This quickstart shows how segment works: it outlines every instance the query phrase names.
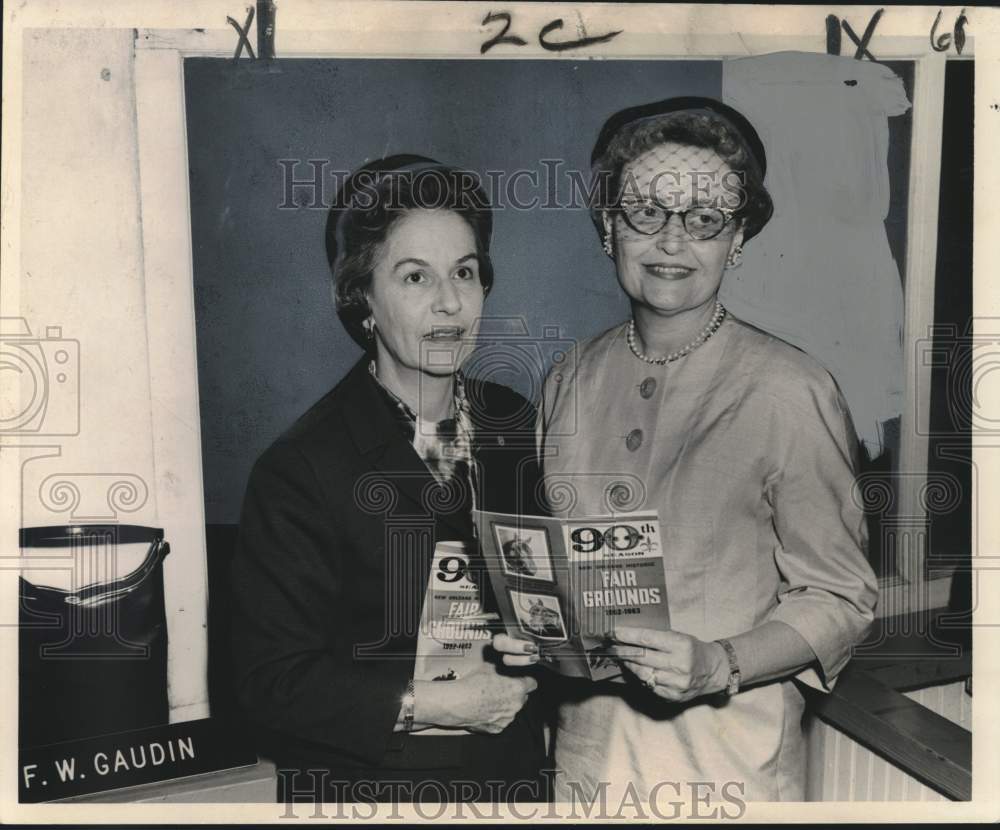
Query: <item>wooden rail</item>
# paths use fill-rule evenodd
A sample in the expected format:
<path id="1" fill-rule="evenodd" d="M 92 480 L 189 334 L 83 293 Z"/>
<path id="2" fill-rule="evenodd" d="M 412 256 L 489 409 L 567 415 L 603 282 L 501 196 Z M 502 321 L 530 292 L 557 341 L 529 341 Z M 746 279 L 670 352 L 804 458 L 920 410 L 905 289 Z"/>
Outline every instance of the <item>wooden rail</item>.
<path id="1" fill-rule="evenodd" d="M 873 635 L 841 676 L 832 692 L 828 694 L 807 690 L 812 707 L 822 719 L 942 794 L 955 800 L 970 800 L 972 792 L 972 749 L 971 732 L 905 696 L 902 691 L 961 680 L 971 676 L 971 648 L 967 630 L 945 627 L 940 611 L 936 615 L 928 614 L 882 620 Z"/>

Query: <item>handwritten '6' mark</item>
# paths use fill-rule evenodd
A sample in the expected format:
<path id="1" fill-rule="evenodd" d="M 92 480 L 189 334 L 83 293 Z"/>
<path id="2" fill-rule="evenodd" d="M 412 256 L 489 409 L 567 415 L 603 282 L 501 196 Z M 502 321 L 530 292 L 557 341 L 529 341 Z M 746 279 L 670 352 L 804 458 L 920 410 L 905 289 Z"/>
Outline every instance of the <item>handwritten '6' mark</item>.
<path id="1" fill-rule="evenodd" d="M 942 16 L 942 10 L 938 12 L 930 32 L 930 40 L 932 49 L 936 52 L 943 52 L 949 50 L 953 36 L 956 52 L 961 56 L 966 40 L 965 27 L 969 21 L 963 8 L 954 25 L 953 34 L 945 33 L 938 36 L 936 32 Z"/>
<path id="2" fill-rule="evenodd" d="M 564 22 L 560 17 L 551 21 L 539 30 L 538 41 L 542 48 L 551 51 L 564 51 L 572 49 L 586 47 L 599 43 L 609 42 L 623 30 L 612 31 L 603 35 L 586 37 L 568 41 L 556 41 L 548 40 L 547 36 L 552 32 L 560 30 L 564 27 Z M 483 19 L 482 25 L 498 22 L 505 24 L 500 31 L 481 45 L 480 52 L 484 54 L 498 44 L 505 43 L 521 46 L 527 45 L 527 41 L 514 34 L 508 34 L 512 24 L 512 15 L 505 11 L 500 13 L 491 12 Z"/>

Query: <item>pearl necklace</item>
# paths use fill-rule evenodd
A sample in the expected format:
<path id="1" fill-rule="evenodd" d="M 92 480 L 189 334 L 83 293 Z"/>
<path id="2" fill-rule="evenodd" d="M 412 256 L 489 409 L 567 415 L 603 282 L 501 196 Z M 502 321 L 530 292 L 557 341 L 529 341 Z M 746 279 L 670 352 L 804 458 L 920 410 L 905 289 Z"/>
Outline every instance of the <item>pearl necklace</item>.
<path id="1" fill-rule="evenodd" d="M 634 356 L 649 364 L 658 365 L 664 365 L 682 358 L 697 348 L 710 338 L 719 328 L 727 313 L 723 305 L 717 299 L 713 316 L 709 323 L 694 340 L 682 348 L 663 357 L 657 358 L 651 358 L 638 349 L 635 339 L 635 323 L 634 318 L 629 321 L 627 332 L 627 343 Z"/>

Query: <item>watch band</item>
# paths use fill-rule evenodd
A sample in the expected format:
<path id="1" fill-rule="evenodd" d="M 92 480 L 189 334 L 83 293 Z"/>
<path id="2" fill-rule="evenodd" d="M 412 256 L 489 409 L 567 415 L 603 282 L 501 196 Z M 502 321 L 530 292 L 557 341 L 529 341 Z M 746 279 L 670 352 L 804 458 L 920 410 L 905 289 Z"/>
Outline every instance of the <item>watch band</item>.
<path id="1" fill-rule="evenodd" d="M 722 646 L 727 656 L 729 667 L 729 674 L 725 693 L 729 696 L 735 695 L 739 691 L 741 682 L 741 674 L 735 651 L 731 643 L 727 639 L 721 638 L 714 641 Z"/>
<path id="2" fill-rule="evenodd" d="M 411 732 L 414 724 L 415 694 L 414 678 L 410 678 L 407 685 L 406 690 L 402 698 L 402 703 L 401 714 L 403 721 L 403 732 Z"/>

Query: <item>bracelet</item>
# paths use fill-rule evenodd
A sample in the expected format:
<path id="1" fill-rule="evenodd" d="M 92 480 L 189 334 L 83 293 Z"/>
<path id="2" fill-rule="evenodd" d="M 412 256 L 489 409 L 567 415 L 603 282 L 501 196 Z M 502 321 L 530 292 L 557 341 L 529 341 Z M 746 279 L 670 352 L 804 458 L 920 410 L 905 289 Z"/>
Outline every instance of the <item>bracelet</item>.
<path id="1" fill-rule="evenodd" d="M 415 694 L 414 678 L 410 677 L 405 692 L 402 698 L 402 704 L 401 713 L 404 732 L 411 732 L 414 724 Z"/>
<path id="2" fill-rule="evenodd" d="M 735 695 L 740 690 L 741 674 L 735 651 L 731 643 L 727 639 L 721 638 L 714 641 L 722 646 L 727 656 L 729 667 L 729 674 L 725 691 L 727 696 Z"/>

